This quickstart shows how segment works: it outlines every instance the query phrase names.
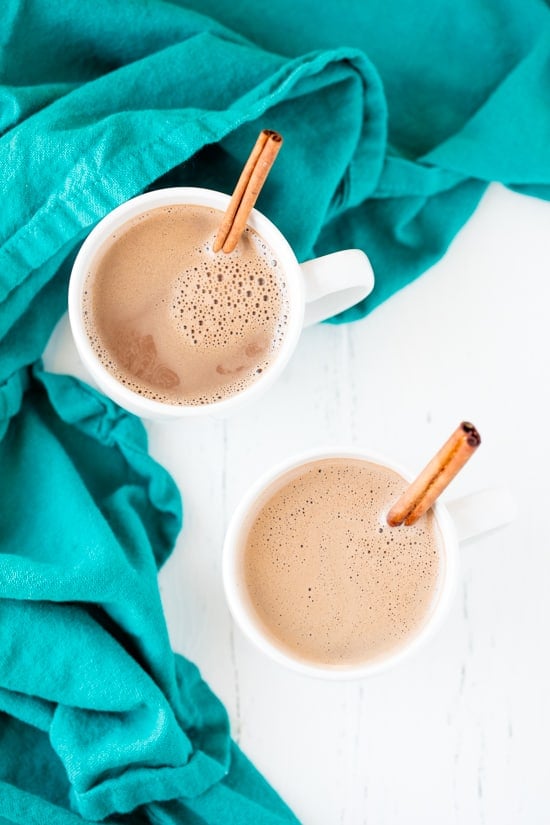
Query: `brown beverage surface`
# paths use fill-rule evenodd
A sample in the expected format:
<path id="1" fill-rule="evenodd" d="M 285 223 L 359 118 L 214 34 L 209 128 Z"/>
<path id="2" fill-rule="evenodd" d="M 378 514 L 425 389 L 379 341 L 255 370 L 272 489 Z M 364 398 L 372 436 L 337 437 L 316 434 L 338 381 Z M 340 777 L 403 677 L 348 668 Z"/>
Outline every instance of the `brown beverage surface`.
<path id="1" fill-rule="evenodd" d="M 250 605 L 270 638 L 282 650 L 308 662 L 338 667 L 369 662 L 401 647 L 423 627 L 435 601 L 441 569 L 441 538 L 433 515 L 430 511 L 413 526 L 389 527 L 384 520 L 388 510 L 408 484 L 401 476 L 385 467 L 358 459 L 331 458 L 312 462 L 290 471 L 265 492 L 247 534 L 244 555 L 244 577 Z"/>
<path id="2" fill-rule="evenodd" d="M 86 331 L 95 352 L 104 366 L 121 382 L 144 397 L 173 404 L 197 405 L 216 402 L 234 395 L 254 382 L 272 364 L 283 339 L 288 319 L 288 300 L 280 262 L 259 234 L 248 226 L 233 254 L 213 253 L 212 244 L 223 215 L 221 211 L 204 206 L 174 205 L 152 209 L 129 221 L 116 231 L 99 252 L 88 275 L 84 292 L 84 315 Z"/>

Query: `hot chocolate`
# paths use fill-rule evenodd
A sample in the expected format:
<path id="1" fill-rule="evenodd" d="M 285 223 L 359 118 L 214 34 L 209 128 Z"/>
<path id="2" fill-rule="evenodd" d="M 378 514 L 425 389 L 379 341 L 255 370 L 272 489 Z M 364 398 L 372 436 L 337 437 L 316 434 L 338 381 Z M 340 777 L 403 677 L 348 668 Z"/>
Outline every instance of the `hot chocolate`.
<path id="1" fill-rule="evenodd" d="M 328 458 L 313 461 L 287 472 L 264 492 L 248 525 L 244 543 L 243 576 L 249 607 L 270 639 L 281 650 L 307 662 L 332 666 L 350 666 L 375 660 L 403 646 L 423 627 L 435 602 L 442 565 L 440 533 L 431 511 L 411 527 L 389 527 L 385 521 L 389 508 L 408 485 L 400 475 L 385 467 L 362 459 Z"/>
<path id="2" fill-rule="evenodd" d="M 224 213 L 209 207 L 177 204 L 149 210 L 130 220 L 117 230 L 98 253 L 88 274 L 84 291 L 84 317 L 86 331 L 92 346 L 104 367 L 122 383 L 144 397 L 171 404 L 191 405 L 210 404 L 230 397 L 251 385 L 274 361 L 285 334 L 289 310 L 284 277 L 277 257 L 257 232 L 247 226 L 236 250 L 230 254 L 213 253 L 211 246 Z"/>

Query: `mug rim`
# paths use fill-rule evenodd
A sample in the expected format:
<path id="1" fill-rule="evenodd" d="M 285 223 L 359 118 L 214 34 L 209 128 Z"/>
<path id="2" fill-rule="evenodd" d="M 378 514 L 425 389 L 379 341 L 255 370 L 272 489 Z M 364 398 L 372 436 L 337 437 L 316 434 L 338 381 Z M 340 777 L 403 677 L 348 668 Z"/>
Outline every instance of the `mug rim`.
<path id="1" fill-rule="evenodd" d="M 454 592 L 458 567 L 458 538 L 450 513 L 439 499 L 431 508 L 441 535 L 442 553 L 444 557 L 443 574 L 437 593 L 426 621 L 415 635 L 397 650 L 372 661 L 345 666 L 319 664 L 302 660 L 284 651 L 271 641 L 261 629 L 259 622 L 255 621 L 239 592 L 238 573 L 239 562 L 242 552 L 242 532 L 248 517 L 262 495 L 272 483 L 291 470 L 304 466 L 312 461 L 327 458 L 351 458 L 374 463 L 395 471 L 407 481 L 412 481 L 415 476 L 405 468 L 383 455 L 362 447 L 339 446 L 316 448 L 288 457 L 263 473 L 250 485 L 240 499 L 232 514 L 226 530 L 222 553 L 222 576 L 225 595 L 231 615 L 245 636 L 259 649 L 274 661 L 300 674 L 335 681 L 345 681 L 378 674 L 392 668 L 412 655 L 430 639 L 448 612 Z"/>
<path id="2" fill-rule="evenodd" d="M 256 230 L 273 250 L 281 264 L 288 296 L 289 312 L 287 327 L 280 349 L 267 369 L 249 386 L 224 399 L 206 404 L 173 404 L 144 397 L 123 384 L 105 368 L 94 351 L 84 326 L 82 295 L 91 264 L 111 233 L 136 216 L 154 208 L 178 204 L 201 205 L 225 211 L 231 196 L 217 190 L 198 187 L 169 187 L 140 194 L 124 202 L 106 214 L 93 228 L 82 243 L 72 267 L 68 291 L 68 310 L 70 326 L 78 353 L 84 364 L 105 394 L 132 413 L 153 419 L 169 419 L 224 414 L 267 389 L 281 373 L 295 350 L 303 325 L 305 302 L 305 291 L 299 263 L 289 243 L 273 222 L 255 208 L 251 212 L 246 225 Z"/>

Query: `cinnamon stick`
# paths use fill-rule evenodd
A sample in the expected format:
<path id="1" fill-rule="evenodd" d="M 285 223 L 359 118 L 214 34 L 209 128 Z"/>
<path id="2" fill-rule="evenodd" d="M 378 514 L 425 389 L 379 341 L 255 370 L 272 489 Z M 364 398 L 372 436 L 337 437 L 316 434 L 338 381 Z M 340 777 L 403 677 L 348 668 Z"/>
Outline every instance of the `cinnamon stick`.
<path id="1" fill-rule="evenodd" d="M 213 244 L 213 252 L 220 252 L 229 253 L 234 250 L 244 230 L 251 211 L 255 204 L 264 183 L 282 145 L 283 137 L 276 131 L 264 129 L 260 134 L 244 167 L 236 186 Z"/>
<path id="2" fill-rule="evenodd" d="M 397 526 L 403 524 L 409 526 L 413 524 L 430 508 L 441 493 L 473 454 L 481 442 L 479 434 L 475 427 L 469 422 L 462 422 L 439 451 L 391 508 L 386 517 L 387 523 L 391 526 Z"/>

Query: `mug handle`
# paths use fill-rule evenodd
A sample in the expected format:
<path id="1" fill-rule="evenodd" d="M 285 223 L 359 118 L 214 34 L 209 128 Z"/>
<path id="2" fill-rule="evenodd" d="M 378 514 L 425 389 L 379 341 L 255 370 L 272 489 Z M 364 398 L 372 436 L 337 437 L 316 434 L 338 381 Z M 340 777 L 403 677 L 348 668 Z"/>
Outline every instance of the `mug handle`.
<path id="1" fill-rule="evenodd" d="M 350 249 L 333 253 L 307 261 L 301 265 L 305 286 L 305 302 L 304 327 L 327 319 L 349 308 L 365 298 L 372 291 L 374 284 L 373 270 L 367 255 L 360 249 Z"/>
<path id="2" fill-rule="evenodd" d="M 474 537 L 506 525 L 513 521 L 517 516 L 517 503 L 510 490 L 504 487 L 498 487 L 481 490 L 445 503 L 454 524 L 459 542 L 465 541 Z"/>

